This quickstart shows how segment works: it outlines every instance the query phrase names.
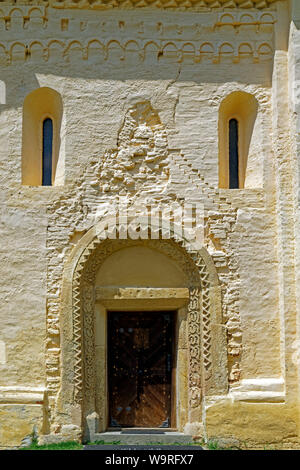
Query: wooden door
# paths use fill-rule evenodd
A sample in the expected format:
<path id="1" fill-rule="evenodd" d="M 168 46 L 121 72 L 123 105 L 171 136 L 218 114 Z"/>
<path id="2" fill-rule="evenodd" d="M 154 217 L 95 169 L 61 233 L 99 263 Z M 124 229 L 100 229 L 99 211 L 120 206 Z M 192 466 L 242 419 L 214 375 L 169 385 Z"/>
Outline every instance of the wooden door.
<path id="1" fill-rule="evenodd" d="M 108 317 L 108 359 L 109 405 L 110 415 L 109 426 L 126 427 L 170 427 L 171 419 L 171 388 L 172 364 L 173 312 L 109 312 Z"/>

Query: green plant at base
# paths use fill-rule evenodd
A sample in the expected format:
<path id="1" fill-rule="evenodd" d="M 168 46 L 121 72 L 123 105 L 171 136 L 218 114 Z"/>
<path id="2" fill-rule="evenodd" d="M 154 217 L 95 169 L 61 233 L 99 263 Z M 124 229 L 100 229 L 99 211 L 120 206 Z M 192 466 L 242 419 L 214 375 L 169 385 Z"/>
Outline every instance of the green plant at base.
<path id="1" fill-rule="evenodd" d="M 37 440 L 38 439 L 34 438 L 30 446 L 21 448 L 18 450 L 79 450 L 83 449 L 83 445 L 80 443 L 75 441 L 71 441 L 52 444 L 38 445 Z"/>
<path id="2" fill-rule="evenodd" d="M 207 445 L 209 451 L 210 450 L 222 450 L 221 448 L 216 440 L 211 440 L 209 441 L 208 441 L 206 445 Z"/>

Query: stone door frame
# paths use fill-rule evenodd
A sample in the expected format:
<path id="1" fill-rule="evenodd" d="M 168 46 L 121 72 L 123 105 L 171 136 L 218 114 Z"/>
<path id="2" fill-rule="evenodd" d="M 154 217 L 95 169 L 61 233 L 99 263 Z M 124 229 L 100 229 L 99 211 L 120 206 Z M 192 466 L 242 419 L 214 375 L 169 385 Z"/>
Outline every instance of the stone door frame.
<path id="1" fill-rule="evenodd" d="M 95 277 L 103 261 L 116 250 L 135 245 L 143 245 L 161 252 L 175 261 L 189 278 L 187 306 L 189 359 L 188 360 L 188 420 L 186 427 L 199 424 L 202 420 L 201 405 L 203 397 L 226 394 L 228 390 L 226 330 L 222 322 L 221 299 L 221 292 L 216 270 L 211 257 L 205 248 L 193 252 L 187 241 L 172 235 L 167 240 L 161 236 L 156 240 L 135 240 L 119 238 L 111 240 L 101 224 L 97 224 L 84 235 L 73 250 L 65 266 L 63 275 L 61 313 L 60 317 L 62 334 L 61 347 L 61 387 L 57 402 L 57 421 L 66 425 L 72 425 L 86 435 L 92 436 L 98 432 L 98 416 L 95 403 L 96 382 L 95 371 L 95 312 L 96 300 Z"/>
<path id="2" fill-rule="evenodd" d="M 149 362 L 150 373 L 143 383 L 141 393 L 143 398 L 137 402 L 139 418 L 148 422 L 148 426 L 139 424 L 136 428 L 152 427 L 147 418 L 156 419 L 156 428 L 164 424 L 164 428 L 175 428 L 180 429 L 181 418 L 187 408 L 186 391 L 183 386 L 179 388 L 180 377 L 178 370 L 182 371 L 186 366 L 184 343 L 184 311 L 184 307 L 179 314 L 178 309 L 158 308 L 149 308 L 152 302 L 150 296 L 155 295 L 154 303 L 164 305 L 168 289 L 133 289 L 134 294 L 138 294 L 139 298 L 132 301 L 138 300 L 134 309 L 128 307 L 126 292 L 132 288 L 122 289 L 126 302 L 126 308 L 118 309 L 109 307 L 105 309 L 105 315 L 101 316 L 100 307 L 102 311 L 103 305 L 96 306 L 96 332 L 97 330 L 97 316 L 101 323 L 106 323 L 106 329 L 100 338 L 96 336 L 99 342 L 104 340 L 104 344 L 101 348 L 101 352 L 96 359 L 97 372 L 104 370 L 98 384 L 105 385 L 96 388 L 102 392 L 98 400 L 96 392 L 96 409 L 99 416 L 99 431 L 104 431 L 108 428 L 121 427 L 117 423 L 120 419 L 113 416 L 115 410 L 109 407 L 110 402 L 113 398 L 114 392 L 109 386 L 111 377 L 116 378 L 112 365 L 116 359 L 115 355 L 119 348 L 115 349 L 114 354 L 110 355 L 110 348 L 115 342 L 115 335 L 119 335 L 117 345 L 121 347 L 123 352 L 122 357 L 130 351 L 132 355 L 137 355 L 140 349 L 146 349 L 151 352 L 152 348 L 151 344 L 162 345 L 160 340 L 164 339 L 168 342 L 163 345 L 161 352 L 164 356 L 158 356 L 166 361 L 169 354 L 171 354 L 170 368 L 165 368 L 159 372 L 156 370 L 158 366 L 158 357 L 155 352 L 154 363 Z M 129 326 L 133 327 L 140 318 L 147 337 L 146 346 L 138 345 L 134 340 L 135 334 L 131 331 L 127 331 L 127 321 L 131 321 Z M 132 388 L 129 394 L 124 394 L 124 376 L 122 375 L 118 384 L 117 400 L 119 405 L 125 406 L 125 400 L 132 400 L 134 393 Z M 119 332 L 114 324 L 108 320 L 115 315 L 119 318 L 115 321 L 121 321 L 127 333 L 127 338 L 132 341 L 129 345 L 121 341 L 125 331 Z M 168 330 L 168 335 L 155 325 L 155 317 L 159 316 L 159 323 L 168 314 L 168 326 L 164 323 Z M 135 406 L 126 402 L 129 406 L 127 418 L 138 423 L 139 419 L 134 416 Z M 149 413 L 150 407 L 147 407 L 148 414 L 142 416 L 141 408 L 149 398 L 151 402 L 152 412 Z M 135 368 L 132 372 L 133 383 L 137 386 L 139 371 Z M 155 377 L 158 396 L 153 386 L 148 395 L 147 385 L 154 385 L 150 380 Z M 147 320 L 151 323 L 154 321 L 152 332 L 154 336 L 154 342 L 151 334 L 147 336 L 148 325 Z M 165 394 L 160 387 L 162 378 L 165 389 Z M 144 297 L 146 306 L 141 306 Z M 114 304 L 114 298 L 112 301 L 108 300 L 109 304 Z M 159 416 L 156 412 L 162 415 L 166 413 L 165 417 Z M 178 336 L 178 325 L 181 331 Z M 157 397 L 157 405 L 153 404 Z M 96 341 L 96 356 L 98 347 Z M 112 427 L 112 417 L 115 422 Z M 124 427 L 132 426 L 127 423 Z M 122 304 L 121 297 L 118 301 Z M 186 304 L 186 299 L 182 300 Z M 162 363 L 159 367 L 164 367 Z M 100 417 L 104 418 L 100 422 Z M 125 323 L 121 319 L 125 319 Z M 146 319 L 146 323 L 142 322 Z"/>
<path id="3" fill-rule="evenodd" d="M 105 431 L 108 427 L 108 389 L 107 346 L 107 336 L 106 332 L 108 312 L 113 311 L 171 311 L 175 312 L 175 323 L 176 329 L 173 333 L 174 358 L 176 365 L 176 376 L 172 376 L 172 427 L 176 427 L 183 431 L 183 423 L 187 423 L 190 418 L 188 414 L 189 410 L 185 373 L 188 367 L 187 352 L 186 327 L 188 312 L 189 288 L 101 288 L 97 287 L 96 292 L 95 319 L 96 331 L 101 331 L 100 335 L 96 335 L 96 342 L 95 346 L 96 354 L 95 360 L 97 372 L 97 381 L 95 399 L 95 405 L 99 432 Z M 197 410 L 200 417 L 201 405 L 198 404 Z M 98 440 L 102 439 L 98 435 Z M 193 412 L 196 413 L 196 407 Z"/>

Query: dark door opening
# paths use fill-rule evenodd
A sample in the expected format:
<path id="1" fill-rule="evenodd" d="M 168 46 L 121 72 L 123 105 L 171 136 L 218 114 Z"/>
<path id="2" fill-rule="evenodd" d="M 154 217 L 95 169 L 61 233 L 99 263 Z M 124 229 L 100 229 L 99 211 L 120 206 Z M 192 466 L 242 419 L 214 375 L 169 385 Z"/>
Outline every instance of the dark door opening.
<path id="1" fill-rule="evenodd" d="M 109 395 L 109 427 L 171 427 L 171 421 L 172 363 L 173 359 L 172 349 L 174 326 L 174 312 L 108 312 L 108 373 Z"/>

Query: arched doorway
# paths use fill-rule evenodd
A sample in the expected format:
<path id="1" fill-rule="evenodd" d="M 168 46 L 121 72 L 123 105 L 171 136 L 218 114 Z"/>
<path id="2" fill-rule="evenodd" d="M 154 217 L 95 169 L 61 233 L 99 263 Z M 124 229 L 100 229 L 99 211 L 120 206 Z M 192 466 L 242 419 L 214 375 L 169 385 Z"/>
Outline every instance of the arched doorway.
<path id="1" fill-rule="evenodd" d="M 107 345 L 108 341 L 107 320 L 111 312 L 143 313 L 172 312 L 174 325 L 172 340 L 173 356 L 171 380 L 171 412 L 169 425 L 187 433 L 190 425 L 195 426 L 202 422 L 202 397 L 224 393 L 227 389 L 227 366 L 225 334 L 221 319 L 221 302 L 218 278 L 210 256 L 204 248 L 194 253 L 173 239 L 143 240 L 118 239 L 112 240 L 100 235 L 95 226 L 80 241 L 69 260 L 64 273 L 62 313 L 63 340 L 62 349 L 62 384 L 58 409 L 59 416 L 69 416 L 69 422 L 81 428 L 89 439 L 96 439 L 98 433 L 107 429 L 110 424 L 108 358 Z"/>
<path id="2" fill-rule="evenodd" d="M 113 251 L 102 263 L 95 277 L 95 333 L 96 369 L 101 372 L 99 376 L 99 388 L 102 392 L 95 394 L 95 408 L 99 418 L 101 430 L 110 427 L 168 427 L 177 428 L 177 423 L 187 422 L 188 397 L 183 376 L 188 367 L 187 348 L 187 309 L 191 272 L 185 272 L 175 260 L 167 253 L 154 247 L 151 243 L 130 241 L 121 243 L 117 241 L 109 241 Z"/>

